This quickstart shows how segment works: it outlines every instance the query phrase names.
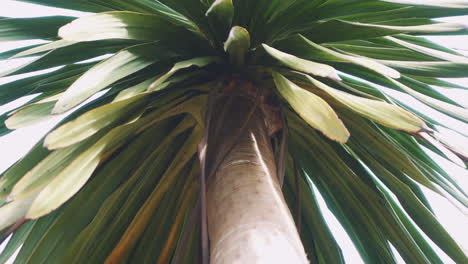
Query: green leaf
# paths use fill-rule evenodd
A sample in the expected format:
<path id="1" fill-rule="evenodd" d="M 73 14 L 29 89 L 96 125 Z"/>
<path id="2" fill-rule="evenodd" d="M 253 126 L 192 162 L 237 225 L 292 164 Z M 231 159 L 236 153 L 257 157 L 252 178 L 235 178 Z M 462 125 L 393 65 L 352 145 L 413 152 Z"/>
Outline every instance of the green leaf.
<path id="1" fill-rule="evenodd" d="M 0 219 L 0 231 L 12 225 L 22 218 L 24 218 L 32 203 L 37 196 L 39 192 L 36 192 L 17 200 L 8 203 L 0 207 L 0 213 L 2 216 Z"/>
<path id="2" fill-rule="evenodd" d="M 180 236 L 183 226 L 183 222 L 186 216 L 189 209 L 193 208 L 195 199 L 197 193 L 195 187 L 196 185 L 192 183 L 187 190 L 183 189 L 183 201 L 182 198 L 178 207 L 177 213 L 174 218 L 174 222 L 171 227 L 165 244 L 160 256 L 158 258 L 158 263 L 165 263 L 172 259 L 172 254 L 176 248 L 178 244 L 178 237 Z"/>
<path id="3" fill-rule="evenodd" d="M 206 15 L 207 6 L 199 1 L 187 0 L 166 0 L 162 1 L 157 1 L 162 5 L 167 8 L 171 10 L 176 10 L 171 12 L 176 12 L 184 17 L 192 23 L 197 27 L 197 31 L 206 33 L 210 32 L 208 24 L 206 19 Z M 154 1 L 149 0 L 153 3 Z M 168 13 L 167 11 L 163 13 Z"/>
<path id="4" fill-rule="evenodd" d="M 344 263 L 343 255 L 339 246 L 332 234 L 320 208 L 318 203 L 316 194 L 314 192 L 311 182 L 301 172 L 299 176 L 299 184 L 301 185 L 302 191 L 301 195 L 297 194 L 297 199 L 301 199 L 302 203 L 301 204 L 305 219 L 308 219 L 305 223 L 309 228 L 313 234 L 315 253 L 321 257 L 317 258 L 326 263 Z M 292 185 L 292 177 L 293 173 L 290 173 L 290 177 L 286 178 L 291 182 L 288 184 Z"/>
<path id="5" fill-rule="evenodd" d="M 234 8 L 232 0 L 215 0 L 206 12 L 207 17 L 212 20 L 212 25 L 217 32 L 218 38 L 224 38 L 228 31 L 231 26 L 234 14 Z"/>
<path id="6" fill-rule="evenodd" d="M 392 208 L 398 216 L 398 217 L 402 222 L 405 227 L 411 235 L 412 237 L 424 253 L 432 263 L 443 264 L 443 262 L 428 242 L 426 238 L 422 236 L 421 232 L 418 230 L 411 220 L 399 206 L 395 203 L 394 198 L 381 188 L 382 193 L 386 196 L 387 200 L 391 205 Z"/>
<path id="7" fill-rule="evenodd" d="M 24 127 L 49 120 L 53 117 L 50 113 L 59 95 L 55 95 L 39 101 L 35 103 L 29 104 L 21 108 L 15 112 L 5 121 L 5 125 L 10 129 L 16 129 Z"/>
<path id="8" fill-rule="evenodd" d="M 33 222 L 35 223 L 30 233 L 27 238 L 21 246 L 21 248 L 18 254 L 15 258 L 15 264 L 23 263 L 27 263 L 26 260 L 34 246 L 41 240 L 43 234 L 56 218 L 57 216 L 57 212 L 48 215 L 40 219 L 36 220 L 28 220 L 28 222 Z"/>
<path id="9" fill-rule="evenodd" d="M 127 99 L 104 105 L 81 115 L 76 119 L 65 124 L 52 131 L 46 136 L 44 144 L 48 149 L 56 149 L 66 147 L 81 141 L 93 135 L 105 127 L 121 122 L 132 119 L 132 117 L 138 116 L 142 109 L 146 105 L 148 97 L 147 94 L 141 94 Z"/>
<path id="10" fill-rule="evenodd" d="M 425 125 L 423 121 L 413 114 L 396 105 L 391 104 L 381 101 L 373 100 L 356 96 L 350 94 L 330 87 L 316 80 L 311 77 L 307 76 L 310 82 L 316 87 L 323 90 L 328 94 L 343 104 L 347 107 L 363 116 L 388 127 L 406 131 L 410 133 L 415 133 L 421 130 Z"/>
<path id="11" fill-rule="evenodd" d="M 37 220 L 38 224 L 47 219 L 55 215 L 56 219 L 41 228 L 37 230 L 33 230 L 33 236 L 28 239 L 17 257 L 17 263 L 46 263 L 52 259 L 57 260 L 59 255 L 63 255 L 70 248 L 70 244 L 80 233 L 95 217 L 98 213 L 99 209 L 106 198 L 116 190 L 122 183 L 127 181 L 130 175 L 141 166 L 143 161 L 141 157 L 147 157 L 157 146 L 160 141 L 161 136 L 165 136 L 170 128 L 171 122 L 165 122 L 156 125 L 139 135 L 120 151 L 111 157 L 110 161 L 103 164 L 101 168 L 97 170 L 95 175 L 74 198 L 61 209 L 54 212 Z M 106 230 L 113 230 L 109 233 L 115 233 L 115 228 Z M 81 209 L 86 207 L 86 211 Z M 79 210 L 80 214 L 76 214 Z"/>
<path id="12" fill-rule="evenodd" d="M 0 137 L 1 137 L 8 134 L 12 132 L 13 130 L 8 129 L 5 124 L 5 120 L 7 119 L 10 112 L 8 112 L 1 115 L 0 116 Z M 1 193 L 1 190 L 0 192 Z M 0 199 L 1 201 L 1 198 Z M 1 195 L 0 196 L 1 197 Z"/>
<path id="13" fill-rule="evenodd" d="M 416 45 L 421 46 L 432 49 L 437 50 L 456 55 L 463 55 L 459 53 L 450 48 L 446 47 L 429 40 L 429 39 L 422 37 L 409 35 L 407 34 L 401 34 L 393 36 L 394 37 L 413 44 Z"/>
<path id="14" fill-rule="evenodd" d="M 138 84 L 125 89 L 119 92 L 115 98 L 114 97 L 113 102 L 116 102 L 128 99 L 144 92 L 148 89 L 153 82 L 154 82 L 155 78 L 151 78 Z"/>
<path id="15" fill-rule="evenodd" d="M 90 64 L 76 64 L 74 65 L 68 65 L 55 71 L 21 79 L 0 85 L 0 104 L 4 104 L 27 95 L 45 92 L 59 92 L 57 91 L 67 88 L 60 85 L 54 85 L 58 82 L 70 78 L 78 76 L 90 67 Z"/>
<path id="16" fill-rule="evenodd" d="M 376 129 L 376 125 L 347 110 L 348 109 L 336 106 L 335 109 L 339 112 L 343 119 L 348 121 L 347 123 L 352 135 L 348 143 L 348 146 L 355 151 L 362 148 L 366 150 L 365 154 L 371 156 L 377 160 L 391 172 L 404 172 L 405 176 L 399 179 L 404 182 L 408 182 L 409 178 L 410 178 L 435 192 L 441 194 L 440 190 L 436 188 L 434 184 L 427 175 L 418 169 L 408 155 L 405 154 L 404 149 L 394 145 L 388 138 L 382 135 L 378 129 Z"/>
<path id="17" fill-rule="evenodd" d="M 29 221 L 25 223 L 24 223 L 19 229 L 12 234 L 12 236 L 0 254 L 0 263 L 7 263 L 7 262 L 13 255 L 17 249 L 19 249 L 28 237 L 35 224 L 36 224 L 35 221 Z"/>
<path id="18" fill-rule="evenodd" d="M 110 255 L 107 257 L 106 262 L 113 263 L 127 258 L 130 252 L 133 248 L 149 222 L 153 213 L 160 201 L 163 195 L 174 181 L 178 173 L 182 170 L 185 165 L 193 156 L 196 152 L 198 143 L 202 135 L 202 130 L 196 127 L 181 149 L 181 150 L 173 160 L 162 177 L 160 181 L 144 204 L 140 209 L 130 225 L 128 227 L 121 239 Z"/>
<path id="19" fill-rule="evenodd" d="M 384 0 L 382 1 L 387 2 L 405 5 L 419 5 L 435 7 L 452 8 L 468 8 L 468 3 L 460 1 L 442 1 L 444 2 L 439 1 L 435 1 L 427 0 L 423 1 L 415 0 Z"/>
<path id="20" fill-rule="evenodd" d="M 457 63 L 441 61 L 429 61 L 400 61 L 384 60 L 380 60 L 381 63 L 396 69 L 403 73 L 426 77 L 451 78 L 460 78 L 467 77 L 468 75 L 466 71 L 468 64 L 464 63 Z"/>
<path id="21" fill-rule="evenodd" d="M 50 111 L 65 112 L 104 88 L 107 92 L 66 117 L 49 137 L 60 141 L 53 152 L 43 147 L 43 139 L 23 158 L 0 176 L 0 222 L 11 224 L 27 215 L 38 216 L 54 210 L 17 230 L 0 259 L 0 264 L 23 243 L 15 264 L 104 263 L 110 253 L 121 262 L 150 263 L 190 263 L 199 258 L 198 209 L 191 208 L 198 191 L 193 176 L 197 175 L 196 143 L 205 123 L 206 93 L 224 92 L 223 85 L 248 79 L 255 85 L 269 88 L 275 83 L 280 102 L 270 107 L 283 113 L 290 142 L 288 149 L 301 176 L 294 182 L 289 172 L 282 190 L 295 219 L 301 220 L 299 232 L 311 263 L 343 263 L 343 256 L 316 203 L 317 187 L 327 206 L 342 225 L 366 263 L 394 263 L 398 260 L 391 247 L 395 247 L 406 263 L 442 263 L 422 231 L 457 263 L 467 263 L 465 254 L 440 226 L 430 209 L 419 184 L 443 195 L 450 195 L 464 205 L 468 204 L 466 192 L 423 151 L 423 146 L 465 165 L 443 147 L 436 134 L 426 135 L 420 116 L 432 130 L 447 124 L 386 93 L 382 86 L 404 92 L 441 112 L 466 122 L 467 110 L 430 85 L 448 88 L 465 88 L 436 78 L 466 77 L 468 61 L 464 55 L 418 36 L 467 34 L 466 26 L 436 22 L 436 18 L 468 14 L 468 4 L 461 1 L 370 0 L 81 0 L 20 0 L 46 6 L 92 12 L 74 21 L 69 17 L 0 18 L 0 40 L 42 39 L 53 42 L 0 52 L 0 59 L 30 57 L 32 61 L 3 74 L 8 75 L 27 73 L 57 67 L 55 71 L 0 84 L 0 106 L 27 95 L 37 95 L 23 105 L 0 115 L 0 135 L 10 132 L 2 122 L 15 129 L 53 117 Z M 83 63 L 79 61 L 120 52 L 109 60 Z M 343 138 L 340 143 L 332 141 L 321 133 L 334 133 Z M 463 146 L 448 146 L 466 160 Z M 38 205 L 26 198 L 40 191 Z M 320 134 L 311 125 L 311 120 L 324 126 Z M 228 37 L 232 27 L 239 29 L 240 36 Z M 62 100 L 52 108 L 57 94 Z M 57 40 L 60 27 L 63 39 Z"/>
<path id="22" fill-rule="evenodd" d="M 18 1 L 31 3 L 46 6 L 50 6 L 52 7 L 68 9 L 84 11 L 89 12 L 99 12 L 108 11 L 109 7 L 102 5 L 99 4 L 98 1 L 70 1 L 64 2 L 60 0 L 20 0 Z"/>
<path id="23" fill-rule="evenodd" d="M 424 103 L 430 106 L 447 114 L 463 121 L 468 122 L 468 109 L 454 105 L 438 100 L 426 95 L 420 93 L 397 81 L 390 79 L 391 82 L 402 90 Z"/>
<path id="24" fill-rule="evenodd" d="M 126 47 L 129 47 L 135 43 L 127 40 L 103 40 L 98 41 L 77 43 L 71 42 L 66 42 L 61 44 L 55 49 L 51 50 L 27 63 L 12 69 L 0 73 L 0 76 L 5 76 L 36 71 L 69 64 L 78 63 L 88 59 L 93 59 L 101 55 L 112 54 Z"/>
<path id="25" fill-rule="evenodd" d="M 274 58 L 278 60 L 283 64 L 291 68 L 292 69 L 311 74 L 316 76 L 333 79 L 334 80 L 341 80 L 334 68 L 328 65 L 314 62 L 307 60 L 302 59 L 292 55 L 285 53 L 273 48 L 266 45 L 267 44 L 262 44 L 262 45 L 266 52 Z"/>
<path id="26" fill-rule="evenodd" d="M 56 209 L 78 192 L 87 181 L 98 165 L 102 155 L 111 147 L 107 147 L 112 143 L 114 144 L 119 141 L 112 142 L 117 137 L 116 133 L 110 133 L 104 137 L 79 155 L 43 188 L 38 195 L 27 212 L 27 218 L 31 218 L 34 219 L 45 215 Z M 63 192 L 63 190 L 67 190 L 67 192 Z"/>
<path id="27" fill-rule="evenodd" d="M 21 178 L 24 175 L 29 171 L 48 155 L 49 151 L 42 146 L 43 141 L 41 139 L 30 151 L 30 152 L 8 169 L 0 178 L 0 201 L 5 199 L 10 193 L 13 187 Z"/>
<path id="28" fill-rule="evenodd" d="M 435 60 L 428 56 L 401 47 L 397 47 L 381 46 L 373 42 L 369 42 L 368 44 L 373 46 L 367 46 L 363 43 L 359 44 L 351 43 L 354 41 L 343 41 L 345 42 L 330 43 L 326 43 L 322 46 L 328 47 L 341 52 L 361 56 L 363 56 L 375 59 L 388 60 L 399 60 L 422 61 Z"/>
<path id="29" fill-rule="evenodd" d="M 224 44 L 224 49 L 229 55 L 230 60 L 234 65 L 238 67 L 244 65 L 246 55 L 250 48 L 250 34 L 245 28 L 237 26 L 233 26 L 230 31 L 227 39 Z"/>
<path id="30" fill-rule="evenodd" d="M 206 96 L 197 96 L 180 104 L 161 115 L 161 111 L 156 111 L 134 122 L 127 123 L 114 128 L 102 137 L 98 133 L 93 137 L 100 138 L 97 142 L 91 138 L 84 142 L 95 142 L 92 146 L 83 151 L 79 151 L 79 155 L 69 164 L 54 178 L 41 191 L 28 212 L 28 218 L 36 218 L 44 215 L 57 208 L 73 196 L 87 181 L 99 163 L 103 155 L 109 151 L 119 146 L 131 137 L 137 132 L 149 127 L 159 121 L 182 112 L 190 113 L 199 124 L 204 124 L 200 116 L 204 111 L 204 104 L 199 103 L 206 99 Z M 68 192 L 62 192 L 65 188 Z M 190 125 L 194 123 L 186 122 Z M 68 148 L 72 148 L 76 145 L 74 145 Z"/>
<path id="31" fill-rule="evenodd" d="M 11 191 L 10 196 L 12 200 L 21 199 L 27 196 L 38 192 L 58 175 L 75 159 L 94 142 L 87 141 L 67 148 L 52 152 L 46 157 L 35 165 L 35 166 L 22 176 L 20 180 L 16 183 Z"/>
<path id="32" fill-rule="evenodd" d="M 104 2 L 97 0 L 81 1 L 65 2 L 58 0 L 20 0 L 22 1 L 29 2 L 61 8 L 78 10 L 88 12 L 122 11 L 122 10 L 142 13 L 147 14 L 154 14 L 163 17 L 172 23 L 182 25 L 192 31 L 197 31 L 198 29 L 196 25 L 186 17 L 180 13 L 166 5 L 166 3 L 161 3 L 160 1 L 144 0 L 137 1 L 127 0 L 112 0 Z"/>
<path id="33" fill-rule="evenodd" d="M 151 84 L 149 88 L 149 91 L 156 90 L 160 84 L 164 82 L 169 78 L 180 70 L 195 66 L 198 67 L 204 67 L 210 64 L 221 62 L 219 57 L 198 57 L 196 58 L 190 59 L 185 61 L 181 61 L 174 64 L 174 65 L 168 72 L 161 76 L 152 83 Z"/>
<path id="34" fill-rule="evenodd" d="M 387 36 L 386 39 L 394 42 L 402 46 L 415 51 L 419 53 L 422 53 L 433 57 L 441 60 L 448 61 L 456 63 L 459 63 L 468 64 L 468 58 L 463 56 L 456 55 L 449 53 L 420 46 L 407 42 L 398 39 L 393 37 Z"/>
<path id="35" fill-rule="evenodd" d="M 124 11 L 115 11 L 86 16 L 75 20 L 59 29 L 59 35 L 62 39 L 70 41 L 90 41 L 108 39 L 128 39 L 150 41 L 160 40 L 162 37 L 173 36 L 176 32 L 186 31 L 172 24 L 158 16 Z"/>
<path id="36" fill-rule="evenodd" d="M 0 40 L 6 41 L 11 40 L 43 39 L 53 39 L 57 38 L 57 31 L 61 26 L 66 24 L 73 20 L 75 17 L 57 16 L 52 16 L 48 17 L 26 18 L 0 18 Z"/>
<path id="37" fill-rule="evenodd" d="M 121 51 L 112 57 L 98 64 L 90 69 L 71 85 L 60 98 L 52 111 L 53 114 L 63 113 L 76 106 L 97 92 L 105 88 L 116 81 L 140 70 L 156 62 L 174 55 L 166 51 L 166 55 L 156 56 L 155 52 L 162 52 L 160 46 L 156 44 L 144 44 L 131 47 Z"/>
<path id="38" fill-rule="evenodd" d="M 297 117 L 293 115 L 288 115 L 288 124 L 290 125 L 291 137 L 291 148 L 293 157 L 300 165 L 308 177 L 306 180 L 311 180 L 317 186 L 325 200 L 327 206 L 333 213 L 343 226 L 366 263 L 393 263 L 394 261 L 391 251 L 386 240 L 386 235 L 382 228 L 382 223 L 376 223 L 375 215 L 370 215 L 372 203 L 379 200 L 375 193 L 370 189 L 357 177 L 350 177 L 349 169 L 343 165 L 343 161 L 338 156 L 330 147 L 316 132 L 306 128 L 306 125 L 299 121 Z M 367 191 L 367 197 L 359 197 L 360 189 L 364 187 Z M 328 161 L 333 160 L 334 166 L 329 166 Z M 384 214 L 385 210 L 379 213 Z M 372 200 L 368 197 L 372 195 Z"/>
<path id="39" fill-rule="evenodd" d="M 15 54 L 12 58 L 23 57 L 33 55 L 56 49 L 61 48 L 75 44 L 76 42 L 72 41 L 62 40 L 57 40 L 52 42 L 51 42 L 31 48 Z"/>
<path id="40" fill-rule="evenodd" d="M 385 76 L 393 78 L 399 78 L 400 76 L 399 72 L 376 61 L 365 57 L 344 54 L 334 51 L 323 46 L 317 44 L 299 35 L 290 39 L 284 41 L 282 45 L 285 51 L 292 53 L 296 55 L 304 58 L 317 60 L 322 61 L 341 62 L 352 63 L 369 69 Z"/>
<path id="41" fill-rule="evenodd" d="M 384 23 L 389 20 L 415 18 L 430 18 L 461 15 L 466 14 L 466 9 L 450 8 L 437 8 L 425 6 L 412 6 L 390 3 L 386 3 L 382 1 L 364 0 L 358 0 L 356 1 L 329 1 L 316 10 L 317 14 L 317 20 L 332 19 L 341 18 L 346 19 L 353 19 L 353 21 L 366 22 L 377 22 Z"/>
<path id="42" fill-rule="evenodd" d="M 277 88 L 280 93 L 287 101 L 291 106 L 309 125 L 323 133 L 324 135 L 333 140 L 343 143 L 347 141 L 350 135 L 343 123 L 331 107 L 320 97 L 306 90 L 301 88 L 278 73 L 273 72 L 273 77 Z"/>
<path id="43" fill-rule="evenodd" d="M 461 188 L 459 188 L 457 183 L 421 148 L 424 147 L 428 147 L 431 151 L 435 151 L 438 155 L 442 155 L 443 158 L 446 158 L 443 153 L 437 152 L 432 145 L 432 147 L 427 144 L 423 145 L 425 141 L 419 141 L 422 143 L 418 143 L 418 141 L 406 133 L 402 133 L 398 131 L 395 131 L 388 129 L 381 130 L 387 137 L 392 138 L 392 142 L 397 145 L 408 154 L 415 163 L 415 165 L 426 173 L 435 175 L 440 174 L 459 190 L 463 192 Z M 415 185 L 411 185 L 413 191 L 424 204 L 428 208 L 432 211 L 429 204 L 419 188 Z M 438 176 L 433 176 L 434 179 Z M 422 133 L 423 136 L 426 133 Z"/>
<path id="44" fill-rule="evenodd" d="M 119 171 L 115 171 L 123 181 L 101 204 L 99 209 L 86 225 L 76 238 L 72 235 L 74 239 L 68 240 L 72 245 L 63 247 L 67 254 L 62 255 L 59 249 L 54 249 L 55 254 L 61 256 L 60 261 L 68 263 L 79 263 L 83 261 L 102 263 L 123 234 L 132 219 L 159 181 L 167 166 L 166 164 L 174 158 L 184 141 L 179 135 L 191 127 L 181 123 L 178 128 L 173 129 L 174 120 L 169 120 L 173 122 L 165 122 L 150 129 L 145 134 L 145 138 L 138 139 L 140 151 L 127 153 L 127 157 L 134 159 L 137 164 L 133 171 L 128 169 L 126 174 L 121 175 Z M 120 166 L 114 163 L 120 162 L 129 167 L 123 159 L 110 161 L 109 167 Z M 135 160 L 135 153 L 146 152 L 143 160 L 139 157 Z M 173 186 L 169 191 L 178 192 L 178 186 Z M 171 201 L 178 200 L 165 195 Z"/>
<path id="45" fill-rule="evenodd" d="M 465 26 L 459 24 L 441 23 L 432 25 L 402 26 L 389 26 L 383 25 L 352 22 L 341 20 L 332 20 L 319 24 L 306 32 L 308 33 L 301 33 L 307 38 L 318 43 L 329 42 L 333 42 L 358 39 L 362 40 L 367 39 L 384 36 L 393 35 L 401 33 L 424 34 L 428 35 L 432 34 L 441 33 L 447 34 L 457 32 L 464 32 Z"/>
<path id="46" fill-rule="evenodd" d="M 6 127 L 12 130 L 21 128 L 49 120 L 54 117 L 50 115 L 50 113 L 55 103 L 56 102 L 48 102 L 44 103 L 38 103 L 29 105 L 15 113 L 5 121 Z"/>
<path id="47" fill-rule="evenodd" d="M 405 75 L 401 79 L 400 77 L 399 82 L 406 85 L 416 91 L 425 95 L 452 105 L 461 106 L 461 105 L 446 96 L 431 86 L 424 83 L 416 80 Z"/>
<path id="48" fill-rule="evenodd" d="M 16 54 L 20 53 L 29 49 L 32 49 L 36 47 L 41 46 L 41 44 L 33 44 L 35 45 L 31 45 L 23 47 L 10 49 L 6 51 L 0 52 L 0 60 L 2 60 L 7 59 L 12 57 Z"/>
<path id="49" fill-rule="evenodd" d="M 410 189 L 392 175 L 380 167 L 377 161 L 372 161 L 372 165 L 380 177 L 391 189 L 397 196 L 406 211 L 428 236 L 451 257 L 456 261 L 462 263 L 467 259 L 462 250 L 439 223 L 436 218 L 421 202 L 411 191 Z M 364 159 L 368 161 L 372 159 L 370 156 Z"/>
<path id="50" fill-rule="evenodd" d="M 451 88 L 464 89 L 468 89 L 468 87 L 452 83 L 448 81 L 427 77 L 415 76 L 407 74 L 407 76 L 420 82 L 424 83 L 428 85 L 432 85 L 444 88 Z"/>

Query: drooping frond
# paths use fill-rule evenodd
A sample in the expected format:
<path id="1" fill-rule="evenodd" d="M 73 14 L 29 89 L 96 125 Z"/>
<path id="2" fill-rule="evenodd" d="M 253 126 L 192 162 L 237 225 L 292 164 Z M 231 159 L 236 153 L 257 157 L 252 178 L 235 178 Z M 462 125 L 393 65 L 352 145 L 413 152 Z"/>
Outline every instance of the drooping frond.
<path id="1" fill-rule="evenodd" d="M 467 255 L 438 221 L 422 190 L 427 188 L 468 208 L 468 194 L 425 152 L 425 148 L 450 161 L 445 151 L 451 150 L 466 164 L 468 156 L 464 148 L 438 145 L 438 127 L 448 127 L 443 120 L 436 119 L 395 94 L 401 93 L 440 113 L 463 122 L 468 122 L 468 110 L 433 87 L 467 89 L 440 78 L 468 77 L 468 57 L 426 39 L 430 35 L 468 35 L 467 26 L 436 21 L 440 17 L 468 15 L 468 4 L 460 1 L 362 0 L 87 0 L 73 1 L 51 0 L 21 0 L 25 2 L 91 13 L 80 17 L 0 18 L 0 41 L 44 39 L 46 44 L 35 44 L 2 52 L 0 59 L 31 58 L 19 67 L 0 71 L 0 77 L 31 73 L 35 74 L 0 85 L 0 104 L 5 104 L 28 95 L 37 95 L 26 103 L 0 115 L 0 136 L 27 126 L 46 122 L 61 113 L 68 114 L 21 159 L 0 175 L 0 236 L 13 234 L 0 258 L 2 264 L 21 246 L 16 263 L 192 263 L 199 258 L 199 177 L 198 144 L 203 136 L 209 98 L 236 88 L 237 83 L 246 82 L 267 89 L 281 101 L 277 106 L 284 115 L 288 139 L 283 190 L 296 221 L 311 263 L 345 263 L 340 247 L 330 230 L 317 200 L 320 195 L 344 228 L 366 263 L 394 263 L 396 258 L 391 248 L 395 248 L 407 263 L 444 263 L 426 236 L 457 263 L 468 263 Z M 221 108 L 211 114 L 222 114 Z"/>

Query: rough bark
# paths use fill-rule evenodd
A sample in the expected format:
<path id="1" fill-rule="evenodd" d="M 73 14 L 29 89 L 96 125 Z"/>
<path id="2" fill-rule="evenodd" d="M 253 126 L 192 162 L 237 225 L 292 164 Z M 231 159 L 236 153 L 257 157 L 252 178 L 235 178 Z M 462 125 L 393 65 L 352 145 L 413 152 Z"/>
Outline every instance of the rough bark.
<path id="1" fill-rule="evenodd" d="M 275 159 L 272 151 L 271 142 L 267 132 L 262 112 L 256 109 L 253 113 L 242 134 L 236 133 L 245 122 L 252 108 L 256 104 L 244 97 L 239 96 L 229 103 L 227 99 L 218 102 L 215 109 L 228 109 L 225 115 L 220 110 L 214 115 L 220 117 L 212 123 L 213 127 L 210 131 L 210 136 L 219 139 L 213 148 L 209 149 L 211 153 L 211 163 L 229 150 L 217 167 L 210 169 L 217 169 L 208 180 L 207 187 L 207 201 L 208 229 L 210 244 L 210 259 L 212 264 L 255 263 L 293 263 L 297 264 L 308 263 L 305 252 L 288 207 L 283 197 L 276 173 Z"/>

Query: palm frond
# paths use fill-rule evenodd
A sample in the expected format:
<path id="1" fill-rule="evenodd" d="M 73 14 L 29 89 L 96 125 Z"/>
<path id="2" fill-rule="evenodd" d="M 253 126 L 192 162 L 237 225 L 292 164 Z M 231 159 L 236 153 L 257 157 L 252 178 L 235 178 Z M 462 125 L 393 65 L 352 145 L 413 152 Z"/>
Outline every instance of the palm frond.
<path id="1" fill-rule="evenodd" d="M 285 178 L 283 192 L 297 224 L 309 260 L 313 263 L 345 263 L 344 256 L 319 203 L 319 197 L 323 197 L 326 205 L 344 228 L 366 263 L 397 263 L 393 246 L 407 263 L 443 263 L 442 258 L 427 237 L 457 263 L 467 263 L 467 255 L 439 222 L 422 190 L 427 189 L 455 201 L 461 207 L 468 207 L 468 196 L 465 190 L 426 153 L 425 147 L 448 160 L 443 151 L 451 151 L 449 145 L 440 151 L 430 139 L 437 136 L 437 126 L 445 126 L 446 121 L 437 119 L 401 100 L 390 91 L 398 91 L 445 115 L 464 122 L 468 122 L 468 110 L 433 87 L 467 89 L 441 78 L 468 78 L 468 57 L 424 38 L 430 35 L 468 35 L 466 25 L 439 22 L 434 19 L 449 16 L 468 15 L 468 4 L 460 1 L 364 0 L 203 0 L 152 0 L 98 1 L 20 0 L 36 4 L 91 13 L 80 18 L 60 16 L 0 19 L 0 40 L 43 40 L 47 42 L 0 52 L 0 60 L 35 57 L 21 66 L 0 72 L 0 77 L 16 77 L 20 79 L 0 85 L 0 105 L 30 95 L 38 95 L 25 104 L 0 115 L 0 136 L 30 125 L 43 123 L 59 114 L 68 114 L 21 159 L 0 175 L 0 236 L 12 235 L 0 257 L 2 264 L 21 246 L 14 263 L 191 263 L 200 258 L 199 208 L 200 174 L 197 152 L 206 124 L 205 116 L 209 99 L 231 92 L 241 83 L 268 90 L 262 96 L 275 99 L 265 105 L 284 114 L 289 145 L 285 157 Z M 452 146 L 452 151 L 467 162 L 465 154 Z M 235 91 L 253 99 L 249 91 Z M 216 109 L 215 114 L 222 117 L 224 109 Z M 272 132 L 272 143 L 280 139 Z M 51 71 L 33 75 L 40 70 Z M 23 73 L 34 74 L 23 78 Z"/>

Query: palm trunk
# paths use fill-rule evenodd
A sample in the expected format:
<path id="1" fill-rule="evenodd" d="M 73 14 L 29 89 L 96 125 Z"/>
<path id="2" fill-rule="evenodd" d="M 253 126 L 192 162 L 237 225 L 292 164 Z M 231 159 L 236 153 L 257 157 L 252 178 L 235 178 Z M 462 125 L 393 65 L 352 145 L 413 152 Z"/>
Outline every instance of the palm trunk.
<path id="1" fill-rule="evenodd" d="M 252 101 L 238 95 L 230 108 L 224 100 L 215 109 L 229 108 L 225 117 L 218 113 L 222 120 L 215 120 L 213 126 L 217 126 L 216 137 L 219 143 L 211 151 L 218 157 L 229 148 L 230 150 L 219 165 L 207 185 L 207 203 L 208 229 L 210 244 L 210 258 L 212 264 L 253 263 L 308 263 L 303 246 L 301 242 L 292 217 L 282 194 L 276 171 L 275 161 L 270 140 L 266 128 L 263 113 L 256 109 L 242 134 L 234 135 L 245 122 L 253 105 Z M 228 147 L 226 142 L 235 142 L 234 146 Z"/>

